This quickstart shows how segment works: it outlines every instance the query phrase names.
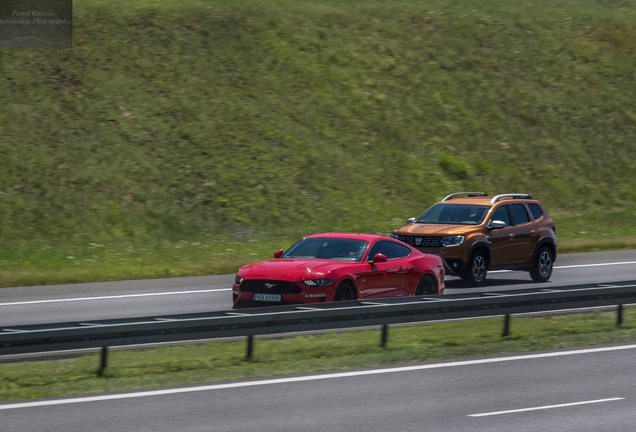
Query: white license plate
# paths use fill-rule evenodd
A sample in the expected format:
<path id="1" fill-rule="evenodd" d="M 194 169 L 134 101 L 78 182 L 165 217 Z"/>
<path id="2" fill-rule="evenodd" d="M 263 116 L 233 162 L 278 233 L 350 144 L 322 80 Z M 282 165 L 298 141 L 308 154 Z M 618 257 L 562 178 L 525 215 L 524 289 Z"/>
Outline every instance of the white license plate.
<path id="1" fill-rule="evenodd" d="M 266 294 L 254 293 L 253 296 L 253 300 L 255 301 L 276 302 L 281 302 L 282 300 L 282 295 L 280 294 Z"/>

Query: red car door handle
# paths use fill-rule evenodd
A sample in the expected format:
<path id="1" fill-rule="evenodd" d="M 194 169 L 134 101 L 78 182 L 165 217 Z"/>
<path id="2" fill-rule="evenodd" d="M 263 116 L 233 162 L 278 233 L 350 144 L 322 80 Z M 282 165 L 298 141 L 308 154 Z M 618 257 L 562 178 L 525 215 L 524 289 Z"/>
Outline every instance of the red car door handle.
<path id="1" fill-rule="evenodd" d="M 405 266 L 400 266 L 399 269 L 399 271 L 409 271 L 413 270 L 413 268 L 403 267 Z"/>

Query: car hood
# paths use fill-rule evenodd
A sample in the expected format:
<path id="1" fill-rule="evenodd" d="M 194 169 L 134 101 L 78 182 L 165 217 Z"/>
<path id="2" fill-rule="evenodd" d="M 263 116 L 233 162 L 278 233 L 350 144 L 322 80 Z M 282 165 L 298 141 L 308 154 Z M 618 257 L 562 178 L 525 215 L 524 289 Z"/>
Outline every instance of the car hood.
<path id="1" fill-rule="evenodd" d="M 401 228 L 398 232 L 402 235 L 463 235 L 467 230 L 474 229 L 475 225 L 465 225 L 443 224 L 429 224 L 415 223 Z"/>
<path id="2" fill-rule="evenodd" d="M 326 277 L 333 270 L 340 267 L 350 265 L 355 263 L 322 259 L 284 259 L 267 260 L 244 267 L 238 273 L 243 277 L 248 277 L 251 279 L 273 279 L 288 280 L 292 281 L 301 279 Z"/>

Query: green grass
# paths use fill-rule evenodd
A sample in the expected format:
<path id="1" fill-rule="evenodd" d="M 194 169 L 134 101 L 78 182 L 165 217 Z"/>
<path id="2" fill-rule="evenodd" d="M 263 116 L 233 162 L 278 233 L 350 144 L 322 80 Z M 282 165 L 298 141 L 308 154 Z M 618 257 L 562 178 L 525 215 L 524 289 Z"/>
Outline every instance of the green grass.
<path id="1" fill-rule="evenodd" d="M 132 6 L 122 0 L 76 0 L 73 50 L 0 50 L 0 266 L 0 286 L 225 272 L 288 245 L 301 235 L 329 230 L 388 232 L 450 192 L 482 189 L 490 193 L 527 192 L 542 200 L 556 217 L 562 251 L 636 247 L 633 219 L 636 214 L 636 110 L 632 102 L 636 97 L 636 5 L 627 0 L 557 0 L 547 3 L 496 0 L 385 1 L 287 0 L 139 0 Z"/>
<path id="2" fill-rule="evenodd" d="M 196 345 L 156 348 L 144 350 L 110 351 L 106 372 L 100 378 L 97 373 L 99 358 L 98 353 L 74 359 L 0 364 L 0 401 L 15 400 L 208 383 L 252 378 L 361 368 L 461 358 L 473 358 L 492 355 L 632 342 L 636 341 L 636 328 L 632 324 L 636 318 L 635 309 L 626 309 L 624 326 L 616 328 L 614 313 L 593 312 L 571 315 L 536 317 L 512 317 L 511 332 L 507 338 L 501 338 L 502 319 L 498 318 L 442 323 L 420 326 L 390 328 L 388 345 L 384 349 L 379 346 L 381 332 L 372 330 L 300 336 L 278 339 L 255 339 L 253 359 L 245 360 L 245 341 L 217 342 Z"/>

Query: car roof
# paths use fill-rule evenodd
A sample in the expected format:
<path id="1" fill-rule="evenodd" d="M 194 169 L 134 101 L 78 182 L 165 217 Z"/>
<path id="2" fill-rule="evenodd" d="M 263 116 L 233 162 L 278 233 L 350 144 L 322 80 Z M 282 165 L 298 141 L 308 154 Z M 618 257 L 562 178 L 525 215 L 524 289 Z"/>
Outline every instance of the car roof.
<path id="1" fill-rule="evenodd" d="M 328 233 L 315 234 L 306 236 L 303 238 L 332 238 L 353 239 L 358 240 L 373 241 L 379 239 L 384 239 L 391 240 L 391 238 L 387 236 L 383 236 L 374 234 L 359 233 L 341 232 L 326 232 Z"/>

